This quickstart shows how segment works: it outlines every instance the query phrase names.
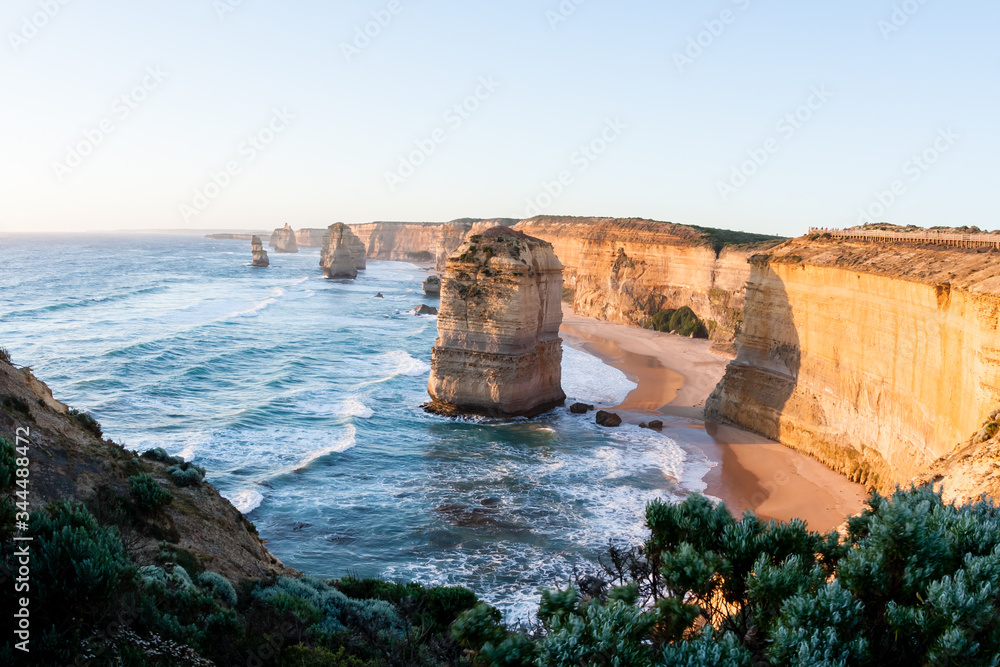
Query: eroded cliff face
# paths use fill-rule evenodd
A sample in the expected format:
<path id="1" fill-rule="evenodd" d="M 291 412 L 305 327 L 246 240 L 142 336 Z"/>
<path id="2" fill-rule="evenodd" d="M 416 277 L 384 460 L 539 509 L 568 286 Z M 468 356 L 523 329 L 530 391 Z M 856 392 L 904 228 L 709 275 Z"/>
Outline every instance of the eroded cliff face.
<path id="1" fill-rule="evenodd" d="M 360 240 L 353 234 L 348 226 L 342 223 L 337 223 L 329 227 L 320 260 L 320 266 L 323 270 L 326 277 L 330 279 L 355 279 L 358 274 L 359 264 L 363 269 L 366 263 Z"/>
<path id="2" fill-rule="evenodd" d="M 937 246 L 872 245 L 845 241 L 797 239 L 753 259 L 737 356 L 707 404 L 707 417 L 729 421 L 810 454 L 856 480 L 885 491 L 927 472 L 935 461 L 952 453 L 1000 402 L 1000 252 Z"/>
<path id="3" fill-rule="evenodd" d="M 574 313 L 625 324 L 645 327 L 657 311 L 689 306 L 707 326 L 716 349 L 729 352 L 742 318 L 746 282 L 749 277 L 748 251 L 724 247 L 718 253 L 702 232 L 682 225 L 637 219 L 541 217 L 521 221 L 515 228 L 552 244 L 556 254 L 566 267 L 564 279 Z"/>
<path id="4" fill-rule="evenodd" d="M 432 400 L 427 409 L 444 414 L 471 413 L 502 417 L 537 414 L 562 403 L 566 399 L 561 387 L 561 341 L 558 333 L 561 322 L 562 266 L 548 243 L 502 227 L 496 227 L 479 234 L 472 234 L 448 260 L 441 287 L 441 306 L 438 318 L 438 338 L 432 353 L 432 368 L 428 388 Z"/>
<path id="5" fill-rule="evenodd" d="M 279 253 L 298 253 L 298 246 L 295 232 L 287 222 L 283 228 L 275 229 L 270 237 L 269 246 Z"/>
<path id="6" fill-rule="evenodd" d="M 449 257 L 454 253 L 470 234 L 477 234 L 497 226 L 510 226 L 518 222 L 513 219 L 460 219 L 449 222 L 437 223 L 377 222 L 350 226 L 352 230 L 365 244 L 369 259 L 420 262 L 433 262 L 437 270 L 443 270 Z"/>
<path id="7" fill-rule="evenodd" d="M 258 236 L 254 235 L 251 239 L 252 259 L 251 265 L 255 267 L 269 267 L 269 258 L 267 253 L 263 248 L 262 241 Z"/>

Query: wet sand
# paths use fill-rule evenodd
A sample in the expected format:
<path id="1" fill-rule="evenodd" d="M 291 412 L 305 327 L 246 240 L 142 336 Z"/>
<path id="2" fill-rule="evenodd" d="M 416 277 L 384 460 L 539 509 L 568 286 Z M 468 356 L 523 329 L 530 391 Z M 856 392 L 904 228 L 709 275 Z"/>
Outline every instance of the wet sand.
<path id="1" fill-rule="evenodd" d="M 814 530 L 827 531 L 841 525 L 849 514 L 860 512 L 867 496 L 863 487 L 830 470 L 816 460 L 760 436 L 733 427 L 707 424 L 702 420 L 705 401 L 723 376 L 729 359 L 712 352 L 708 341 L 691 339 L 574 315 L 565 308 L 561 335 L 566 343 L 595 355 L 626 374 L 637 386 L 619 406 L 598 406 L 613 409 L 629 424 L 658 419 L 664 422 L 664 433 L 678 441 L 700 448 L 715 465 L 705 478 L 706 494 L 719 498 L 737 515 L 750 508 L 760 517 L 785 520 L 800 517 Z"/>

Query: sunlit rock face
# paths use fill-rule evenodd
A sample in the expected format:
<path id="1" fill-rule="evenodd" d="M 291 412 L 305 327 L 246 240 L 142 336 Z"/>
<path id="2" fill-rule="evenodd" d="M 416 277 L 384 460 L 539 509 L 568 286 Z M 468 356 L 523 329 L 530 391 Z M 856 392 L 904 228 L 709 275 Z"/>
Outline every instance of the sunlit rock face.
<path id="1" fill-rule="evenodd" d="M 329 228 L 329 239 L 321 255 L 320 264 L 324 271 L 325 276 L 330 279 L 355 279 L 358 274 L 356 259 L 350 249 L 353 241 L 357 241 L 357 237 L 353 236 L 347 226 L 341 223 L 337 223 Z"/>
<path id="2" fill-rule="evenodd" d="M 327 277 L 343 277 L 356 278 L 358 270 L 366 269 L 366 261 L 365 246 L 358 237 L 354 234 L 349 226 L 343 223 L 337 223 L 330 226 L 325 234 L 321 252 L 320 265 Z M 354 270 L 352 275 L 347 275 L 352 272 L 347 268 L 347 256 L 351 259 L 350 263 Z M 343 252 L 337 254 L 338 249 L 342 246 Z M 332 276 L 331 271 L 336 272 L 338 276 Z"/>
<path id="3" fill-rule="evenodd" d="M 258 236 L 254 235 L 251 240 L 252 252 L 252 266 L 257 267 L 269 267 L 269 260 L 267 252 L 263 249 L 263 245 L 261 240 Z"/>
<path id="4" fill-rule="evenodd" d="M 549 243 L 500 226 L 472 235 L 448 258 L 441 285 L 441 306 L 438 318 L 438 338 L 432 353 L 432 368 L 428 389 L 432 400 L 426 408 L 442 414 L 469 413 L 500 417 L 536 415 L 563 403 L 566 397 L 561 387 L 561 342 L 558 333 L 561 322 L 562 266 Z"/>
<path id="5" fill-rule="evenodd" d="M 283 228 L 274 230 L 270 239 L 269 246 L 279 253 L 298 253 L 298 246 L 295 232 L 287 222 Z"/>

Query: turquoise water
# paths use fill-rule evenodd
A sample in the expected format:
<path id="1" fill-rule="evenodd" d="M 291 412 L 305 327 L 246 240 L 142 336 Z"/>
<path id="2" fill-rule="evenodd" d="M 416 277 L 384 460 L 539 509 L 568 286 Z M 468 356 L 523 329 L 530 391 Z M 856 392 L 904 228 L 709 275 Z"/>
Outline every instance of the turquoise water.
<path id="1" fill-rule="evenodd" d="M 479 421 L 449 420 L 422 412 L 437 319 L 408 313 L 417 304 L 439 305 L 419 289 L 426 272 L 409 263 L 372 261 L 355 282 L 324 280 L 318 268 L 318 248 L 292 255 L 271 254 L 270 269 L 250 268 L 249 242 L 212 240 L 185 236 L 7 236 L 0 239 L 0 342 L 18 363 L 30 365 L 62 401 L 96 415 L 110 438 L 139 451 L 158 446 L 208 467 L 208 479 L 256 524 L 268 547 L 287 564 L 319 577 L 336 577 L 351 573 L 468 586 L 515 618 L 525 618 L 535 606 L 537 586 L 564 583 L 575 565 L 589 567 L 610 539 L 640 540 L 644 503 L 655 497 L 677 498 L 700 485 L 708 464 L 699 450 L 635 426 L 608 431 L 561 408 L 533 420 Z M 614 405 L 634 387 L 623 374 L 585 353 L 564 345 L 564 387 L 571 400 Z"/>

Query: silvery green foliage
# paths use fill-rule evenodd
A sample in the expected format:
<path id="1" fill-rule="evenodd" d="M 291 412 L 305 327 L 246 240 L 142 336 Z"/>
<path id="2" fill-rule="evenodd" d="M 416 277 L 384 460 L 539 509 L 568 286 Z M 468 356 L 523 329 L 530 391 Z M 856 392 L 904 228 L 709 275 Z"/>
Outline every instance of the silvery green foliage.
<path id="1" fill-rule="evenodd" d="M 753 661 L 751 652 L 745 649 L 736 635 L 732 633 L 715 634 L 710 625 L 706 625 L 701 633 L 686 641 L 681 641 L 668 644 L 664 647 L 655 666 L 686 667 L 752 667 Z"/>
<path id="2" fill-rule="evenodd" d="M 322 634 L 335 634 L 349 627 L 361 627 L 377 632 L 385 632 L 398 637 L 405 631 L 405 625 L 393 604 L 379 600 L 357 600 L 348 597 L 334 587 L 316 578 L 304 576 L 300 578 L 280 577 L 275 585 L 254 591 L 254 596 L 265 602 L 281 604 L 282 598 L 294 598 L 306 602 L 318 614 L 313 627 Z"/>
<path id="3" fill-rule="evenodd" d="M 194 587 L 193 581 L 184 568 L 179 565 L 170 564 L 166 568 L 154 565 L 143 566 L 139 568 L 139 573 L 145 583 L 150 583 L 157 582 L 169 587 L 186 589 Z"/>
<path id="4" fill-rule="evenodd" d="M 546 633 L 538 642 L 535 664 L 541 667 L 575 667 L 581 665 L 609 665 L 615 667 L 644 667 L 649 665 L 649 651 L 642 641 L 658 617 L 657 611 L 645 612 L 620 600 L 605 603 L 595 600 L 570 611 L 551 616 L 551 622 Z M 563 596 L 564 601 L 570 596 Z"/>
<path id="5" fill-rule="evenodd" d="M 198 576 L 197 581 L 200 586 L 205 587 L 212 588 L 217 596 L 224 602 L 231 607 L 237 606 L 237 595 L 234 587 L 230 581 L 218 573 L 209 571 L 205 571 Z"/>
<path id="6" fill-rule="evenodd" d="M 850 592 L 842 588 L 838 582 L 834 581 L 815 592 L 796 595 L 787 600 L 782 606 L 781 616 L 772 635 L 773 641 L 771 655 L 775 663 L 800 667 L 844 667 L 848 665 L 867 664 L 870 660 L 869 645 L 862 626 L 864 620 L 862 603 L 854 599 Z"/>

